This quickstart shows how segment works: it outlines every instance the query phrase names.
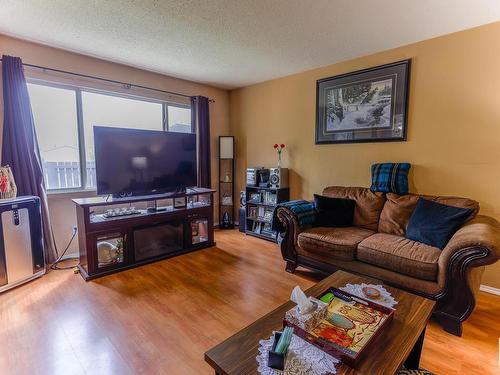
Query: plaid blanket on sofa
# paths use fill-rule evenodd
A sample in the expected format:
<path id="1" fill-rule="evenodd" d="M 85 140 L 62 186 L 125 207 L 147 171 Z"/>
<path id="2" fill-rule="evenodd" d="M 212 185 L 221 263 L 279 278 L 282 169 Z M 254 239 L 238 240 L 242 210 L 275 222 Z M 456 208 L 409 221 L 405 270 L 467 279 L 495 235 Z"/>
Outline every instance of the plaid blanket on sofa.
<path id="1" fill-rule="evenodd" d="M 278 208 L 283 207 L 287 208 L 294 213 L 298 221 L 298 225 L 302 228 L 306 226 L 310 225 L 314 222 L 315 218 L 315 207 L 314 203 L 304 200 L 294 200 L 292 201 L 284 202 L 277 205 L 274 210 L 271 225 L 272 223 L 272 230 L 280 232 L 284 232 L 285 228 L 279 220 L 277 216 L 277 212 Z"/>

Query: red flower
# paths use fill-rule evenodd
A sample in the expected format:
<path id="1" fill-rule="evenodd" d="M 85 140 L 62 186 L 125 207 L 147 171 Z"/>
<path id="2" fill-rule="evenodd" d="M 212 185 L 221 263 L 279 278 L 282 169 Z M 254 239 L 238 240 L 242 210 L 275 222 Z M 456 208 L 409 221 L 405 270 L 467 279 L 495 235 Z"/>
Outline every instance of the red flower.
<path id="1" fill-rule="evenodd" d="M 0 192 L 5 193 L 7 192 L 8 188 L 8 181 L 7 176 L 3 175 L 0 178 Z"/>
<path id="2" fill-rule="evenodd" d="M 278 144 L 274 144 L 274 146 L 273 146 L 275 149 L 279 147 L 279 145 Z"/>
<path id="3" fill-rule="evenodd" d="M 280 146 L 281 148 L 285 148 L 285 144 L 281 144 Z"/>

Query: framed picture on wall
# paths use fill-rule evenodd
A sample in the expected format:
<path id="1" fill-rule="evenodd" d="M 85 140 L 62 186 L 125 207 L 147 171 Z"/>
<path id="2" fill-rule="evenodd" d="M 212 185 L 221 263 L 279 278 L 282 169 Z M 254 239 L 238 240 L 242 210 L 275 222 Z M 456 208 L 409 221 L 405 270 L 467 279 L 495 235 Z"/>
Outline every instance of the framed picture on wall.
<path id="1" fill-rule="evenodd" d="M 316 86 L 316 144 L 331 143 L 347 143 L 393 141 L 405 141 L 407 130 L 407 115 L 410 68 L 410 59 L 402 61 L 331 77 L 318 80 Z"/>

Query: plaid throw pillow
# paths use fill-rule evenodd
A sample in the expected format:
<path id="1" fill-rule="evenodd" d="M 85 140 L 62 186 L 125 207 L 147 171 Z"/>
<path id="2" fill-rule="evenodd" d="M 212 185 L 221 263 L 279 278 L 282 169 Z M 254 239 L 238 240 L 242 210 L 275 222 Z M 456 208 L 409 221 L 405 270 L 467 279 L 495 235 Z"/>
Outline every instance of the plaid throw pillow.
<path id="1" fill-rule="evenodd" d="M 411 164 L 407 163 L 380 163 L 378 164 L 373 164 L 371 168 L 372 178 L 372 183 L 370 190 L 374 192 L 386 192 L 384 193 L 392 192 L 401 195 L 408 194 L 408 174 Z"/>

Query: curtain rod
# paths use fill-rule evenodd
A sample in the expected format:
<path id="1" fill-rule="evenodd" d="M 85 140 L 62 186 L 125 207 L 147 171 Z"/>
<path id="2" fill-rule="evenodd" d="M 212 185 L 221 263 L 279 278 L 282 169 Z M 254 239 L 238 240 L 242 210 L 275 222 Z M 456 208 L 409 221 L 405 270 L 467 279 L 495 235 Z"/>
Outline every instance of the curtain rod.
<path id="1" fill-rule="evenodd" d="M 78 73 L 52 68 L 36 65 L 26 63 L 22 63 L 22 65 L 43 70 L 45 70 L 72 75 L 80 77 L 93 79 L 111 83 L 123 85 L 124 87 L 129 89 L 133 87 L 143 89 L 169 94 L 182 97 L 191 98 L 192 96 L 180 93 L 165 90 L 139 85 L 99 77 Z M 209 99 L 209 102 L 213 103 L 216 101 L 213 99 Z M 0 57 L 0 63 L 2 60 Z"/>

